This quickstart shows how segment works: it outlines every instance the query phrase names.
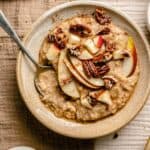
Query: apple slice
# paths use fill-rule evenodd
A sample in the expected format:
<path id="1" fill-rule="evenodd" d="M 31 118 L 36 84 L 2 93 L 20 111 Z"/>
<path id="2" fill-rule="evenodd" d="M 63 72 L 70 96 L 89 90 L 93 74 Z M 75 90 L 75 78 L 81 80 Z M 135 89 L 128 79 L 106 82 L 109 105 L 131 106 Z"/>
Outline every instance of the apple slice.
<path id="1" fill-rule="evenodd" d="M 96 36 L 93 40 L 95 45 L 99 48 L 101 48 L 104 42 L 103 38 L 101 37 L 103 36 Z"/>
<path id="2" fill-rule="evenodd" d="M 87 87 L 91 88 L 92 89 L 97 89 L 100 87 L 94 86 L 85 81 L 80 75 L 79 73 L 78 75 L 78 73 L 74 67 L 72 65 L 68 59 L 64 59 L 64 62 L 69 70 L 78 81 Z"/>
<path id="3" fill-rule="evenodd" d="M 85 90 L 85 87 L 81 86 L 80 89 L 80 99 L 81 105 L 87 108 L 91 109 L 92 107 L 90 103 L 88 102 L 90 101 L 89 92 L 86 88 Z"/>
<path id="4" fill-rule="evenodd" d="M 87 39 L 86 42 L 85 40 L 83 44 L 91 54 L 95 54 L 99 51 L 98 47 L 96 47 L 92 39 Z"/>
<path id="5" fill-rule="evenodd" d="M 89 95 L 93 98 L 94 98 L 98 101 L 104 103 L 108 105 L 112 105 L 112 101 L 109 91 L 105 90 L 106 91 L 102 90 L 100 90 L 98 91 L 89 92 L 91 93 Z"/>
<path id="6" fill-rule="evenodd" d="M 69 59 L 72 65 L 77 72 L 85 81 L 94 86 L 98 88 L 102 87 L 103 85 L 104 87 L 104 81 L 100 78 L 92 78 L 94 77 L 88 78 L 84 71 L 83 64 L 82 66 L 82 61 L 81 61 L 75 57 L 70 56 Z"/>
<path id="7" fill-rule="evenodd" d="M 58 78 L 59 84 L 63 92 L 67 95 L 74 98 L 79 98 L 80 96 L 79 92 L 74 79 L 73 79 L 72 75 L 64 63 L 64 59 L 66 58 L 66 51 L 64 50 L 65 51 L 61 51 L 59 58 L 58 65 Z"/>
<path id="8" fill-rule="evenodd" d="M 53 44 L 51 44 L 46 54 L 47 59 L 51 62 L 57 58 L 58 58 L 58 56 L 60 52 L 60 50 Z"/>
<path id="9" fill-rule="evenodd" d="M 81 52 L 79 56 L 77 57 L 81 60 L 86 60 L 93 59 L 93 55 L 92 55 L 85 49 L 81 49 L 81 51 L 79 52 Z"/>
<path id="10" fill-rule="evenodd" d="M 81 97 L 80 100 L 82 105 L 87 108 L 91 109 L 92 107 L 89 102 L 88 100 L 88 96 L 84 97 Z"/>
<path id="11" fill-rule="evenodd" d="M 76 44 L 80 42 L 80 37 L 77 36 L 73 34 L 70 34 L 69 42 L 72 44 Z"/>
<path id="12" fill-rule="evenodd" d="M 133 38 L 130 36 L 128 38 L 127 49 L 128 53 L 129 51 L 129 57 L 125 57 L 124 61 L 123 62 L 122 70 L 124 75 L 127 77 L 131 76 L 134 72 L 137 64 L 137 55 L 135 46 Z"/>
<path id="13" fill-rule="evenodd" d="M 129 55 L 128 51 L 122 50 L 117 50 L 113 52 L 113 59 L 116 60 L 121 60 L 122 58 L 122 61 L 125 57 L 129 57 Z"/>

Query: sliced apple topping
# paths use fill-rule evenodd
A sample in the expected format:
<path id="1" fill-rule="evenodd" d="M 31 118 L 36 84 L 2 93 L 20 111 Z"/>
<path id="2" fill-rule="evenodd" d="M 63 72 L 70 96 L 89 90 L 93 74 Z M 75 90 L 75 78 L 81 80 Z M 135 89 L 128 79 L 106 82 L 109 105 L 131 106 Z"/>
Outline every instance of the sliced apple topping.
<path id="1" fill-rule="evenodd" d="M 132 75 L 134 72 L 136 67 L 137 61 L 137 57 L 136 50 L 133 38 L 130 35 L 128 38 L 126 50 L 117 50 L 113 52 L 113 59 L 116 60 L 123 60 L 122 71 L 124 76 L 128 77 Z"/>
<path id="2" fill-rule="evenodd" d="M 98 46 L 97 48 L 92 39 L 88 39 L 86 40 L 85 40 L 83 44 L 91 54 L 96 54 L 99 50 Z"/>
<path id="3" fill-rule="evenodd" d="M 103 80 L 99 77 L 100 78 L 92 78 L 94 77 L 88 78 L 84 71 L 83 64 L 82 66 L 82 61 L 81 61 L 75 57 L 70 56 L 69 58 L 72 65 L 81 77 L 87 82 L 95 87 L 99 88 L 104 85 L 104 84 Z"/>
<path id="4" fill-rule="evenodd" d="M 87 91 L 86 88 L 85 90 L 83 86 L 81 91 L 80 89 L 80 101 L 83 106 L 90 109 L 97 104 L 98 101 L 94 99 L 89 96 L 89 91 Z"/>
<path id="5" fill-rule="evenodd" d="M 67 49 L 70 54 L 70 55 L 78 57 L 80 60 L 88 60 L 93 58 L 93 56 L 84 48 L 80 46 L 71 46 L 71 47 Z"/>
<path id="6" fill-rule="evenodd" d="M 131 76 L 134 72 L 137 64 L 137 55 L 135 46 L 133 38 L 130 36 L 128 38 L 127 49 L 128 53 L 129 51 L 129 57 L 125 57 L 124 62 L 123 60 L 123 65 L 122 70 L 124 75 L 127 77 Z"/>
<path id="7" fill-rule="evenodd" d="M 51 44 L 49 49 L 48 50 L 46 54 L 46 58 L 51 62 L 55 60 L 58 56 L 60 52 L 60 50 L 53 44 Z"/>
<path id="8" fill-rule="evenodd" d="M 89 93 L 91 94 L 88 94 L 93 98 L 100 102 L 108 105 L 112 105 L 112 101 L 109 91 L 105 90 L 101 90 L 97 91 L 93 91 Z"/>
<path id="9" fill-rule="evenodd" d="M 81 49 L 81 54 L 77 57 L 81 60 L 86 60 L 93 59 L 93 55 L 92 55 L 85 49 Z"/>
<path id="10" fill-rule="evenodd" d="M 104 41 L 102 37 L 103 36 L 96 36 L 93 40 L 95 45 L 99 48 L 101 48 L 104 43 Z"/>
<path id="11" fill-rule="evenodd" d="M 58 65 L 58 78 L 59 84 L 63 92 L 67 95 L 74 98 L 79 98 L 80 96 L 79 92 L 77 88 L 76 83 L 72 75 L 66 66 L 64 62 L 64 60 L 66 57 L 66 51 L 61 51 L 59 58 Z"/>
<path id="12" fill-rule="evenodd" d="M 91 97 L 87 96 L 85 97 L 81 97 L 81 99 L 80 100 L 82 105 L 87 108 L 91 109 L 92 107 L 90 103 L 89 104 L 90 98 Z"/>
<path id="13" fill-rule="evenodd" d="M 80 37 L 73 34 L 70 34 L 69 42 L 72 44 L 76 44 L 80 42 Z"/>
<path id="14" fill-rule="evenodd" d="M 72 65 L 68 59 L 64 59 L 64 61 L 67 67 L 74 77 L 81 83 L 87 87 L 91 88 L 92 89 L 98 89 L 99 87 L 93 85 L 83 79 L 82 77 L 77 71 L 73 65 L 72 67 Z"/>
<path id="15" fill-rule="evenodd" d="M 123 50 L 117 50 L 113 52 L 113 59 L 116 60 L 120 60 L 126 58 L 124 57 L 129 57 L 129 53 L 127 51 Z"/>

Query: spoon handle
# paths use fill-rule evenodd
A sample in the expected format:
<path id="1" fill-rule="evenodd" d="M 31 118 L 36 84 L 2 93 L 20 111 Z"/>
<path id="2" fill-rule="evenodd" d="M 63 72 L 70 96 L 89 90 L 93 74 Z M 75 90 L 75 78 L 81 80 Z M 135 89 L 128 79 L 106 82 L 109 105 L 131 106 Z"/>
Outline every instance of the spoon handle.
<path id="1" fill-rule="evenodd" d="M 0 9 L 0 25 L 8 34 L 13 40 L 14 38 L 14 40 L 18 45 L 19 46 L 21 51 L 26 54 L 29 59 L 37 66 L 38 66 L 38 64 L 31 56 L 28 52 L 26 48 L 25 48 L 17 34 L 10 24 L 9 22 L 2 11 Z"/>

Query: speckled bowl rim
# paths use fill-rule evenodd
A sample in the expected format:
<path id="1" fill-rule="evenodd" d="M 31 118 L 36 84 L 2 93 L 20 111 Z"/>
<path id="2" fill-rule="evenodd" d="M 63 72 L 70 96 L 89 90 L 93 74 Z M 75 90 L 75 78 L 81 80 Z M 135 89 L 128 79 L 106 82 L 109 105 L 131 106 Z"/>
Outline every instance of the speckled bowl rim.
<path id="1" fill-rule="evenodd" d="M 141 105 L 138 110 L 135 111 L 131 117 L 128 117 L 128 120 L 125 122 L 127 123 L 119 124 L 118 127 L 117 127 L 109 129 L 109 131 L 104 134 L 98 133 L 98 132 L 95 134 L 85 133 L 85 135 L 80 136 L 80 134 L 77 134 L 72 131 L 74 133 L 68 133 L 65 131 L 60 129 L 58 132 L 58 128 L 53 127 L 45 121 L 46 118 L 44 119 L 40 117 L 36 114 L 34 109 L 31 109 L 35 106 L 31 106 L 26 100 L 27 98 L 26 96 L 23 88 L 20 74 L 21 72 L 20 66 L 21 64 L 22 54 L 23 53 L 19 52 L 17 60 L 16 73 L 17 77 L 17 81 L 20 92 L 23 99 L 26 105 L 30 111 L 36 118 L 39 121 L 48 128 L 60 134 L 71 137 L 85 139 L 94 138 L 104 136 L 114 132 L 120 129 L 129 123 L 140 111 L 146 102 L 147 99 L 150 92 L 150 78 L 148 81 L 149 85 L 148 86 L 147 91 L 145 91 L 145 95 L 143 97 L 144 100 L 143 100 Z M 83 5 L 88 5 L 86 4 L 93 6 L 103 7 L 114 12 L 124 18 L 128 23 L 132 25 L 139 34 L 141 37 L 145 45 L 147 51 L 148 57 L 148 62 L 150 65 L 150 55 L 149 46 L 146 38 L 142 32 L 136 24 L 125 14 L 121 11 L 115 8 L 113 8 L 100 2 L 96 1 L 71 1 L 73 2 L 68 2 L 54 7 L 47 11 L 35 22 L 26 36 L 25 35 L 24 42 L 25 42 L 32 30 L 41 22 L 47 17 L 51 14 L 53 14 L 62 9 L 78 5 L 82 6 Z M 92 122 L 91 125 L 93 125 Z"/>

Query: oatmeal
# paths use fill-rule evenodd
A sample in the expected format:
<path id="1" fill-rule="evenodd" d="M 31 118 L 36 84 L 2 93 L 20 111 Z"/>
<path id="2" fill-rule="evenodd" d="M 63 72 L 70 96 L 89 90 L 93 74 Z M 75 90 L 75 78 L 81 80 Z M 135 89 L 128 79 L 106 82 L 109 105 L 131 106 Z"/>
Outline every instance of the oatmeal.
<path id="1" fill-rule="evenodd" d="M 82 15 L 73 17 L 63 21 L 52 30 L 48 34 L 44 41 L 40 50 L 39 59 L 40 63 L 43 64 L 51 65 L 54 69 L 46 70 L 40 73 L 36 83 L 39 90 L 41 102 L 58 117 L 64 118 L 81 122 L 86 122 L 95 121 L 114 114 L 124 107 L 129 100 L 133 92 L 139 76 L 139 69 L 137 55 L 134 40 L 128 33 L 113 23 L 111 17 L 109 17 L 103 9 L 96 9 L 94 13 L 90 15 Z"/>

